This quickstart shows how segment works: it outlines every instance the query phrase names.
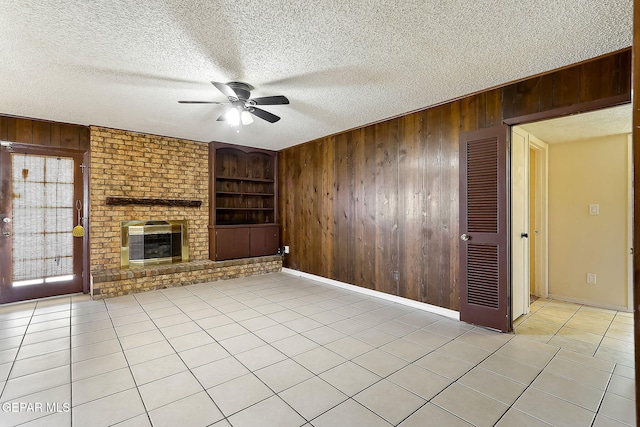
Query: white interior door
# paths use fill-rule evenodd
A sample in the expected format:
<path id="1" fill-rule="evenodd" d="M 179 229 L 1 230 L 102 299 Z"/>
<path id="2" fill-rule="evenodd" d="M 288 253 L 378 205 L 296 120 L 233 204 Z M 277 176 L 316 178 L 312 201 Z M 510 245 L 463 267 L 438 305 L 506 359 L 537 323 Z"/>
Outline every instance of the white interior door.
<path id="1" fill-rule="evenodd" d="M 510 190 L 511 198 L 511 295 L 512 321 L 529 312 L 529 263 L 529 175 L 529 143 L 527 133 L 518 133 L 518 128 L 514 128 L 512 132 L 511 145 L 511 186 Z"/>

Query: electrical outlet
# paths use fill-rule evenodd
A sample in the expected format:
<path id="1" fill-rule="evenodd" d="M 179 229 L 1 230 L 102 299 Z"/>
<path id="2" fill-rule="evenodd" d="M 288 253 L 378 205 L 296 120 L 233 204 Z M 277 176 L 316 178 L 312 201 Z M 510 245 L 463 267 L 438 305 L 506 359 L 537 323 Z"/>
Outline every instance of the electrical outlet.
<path id="1" fill-rule="evenodd" d="M 395 281 L 399 281 L 399 271 L 394 271 L 393 273 L 393 277 Z"/>
<path id="2" fill-rule="evenodd" d="M 284 248 L 284 252 L 285 254 L 289 254 L 289 246 L 285 245 Z"/>
<path id="3" fill-rule="evenodd" d="M 587 284 L 591 284 L 595 285 L 596 283 L 596 274 L 594 273 L 587 273 L 586 278 Z"/>

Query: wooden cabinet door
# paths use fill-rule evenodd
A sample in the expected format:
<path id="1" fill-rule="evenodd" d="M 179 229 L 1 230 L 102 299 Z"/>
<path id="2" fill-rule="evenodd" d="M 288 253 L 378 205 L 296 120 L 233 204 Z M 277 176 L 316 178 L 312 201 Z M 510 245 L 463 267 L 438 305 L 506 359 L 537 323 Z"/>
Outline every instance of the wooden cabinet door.
<path id="1" fill-rule="evenodd" d="M 215 230 L 216 240 L 216 260 L 225 260 L 251 257 L 250 248 L 250 229 L 246 227 L 240 227 L 238 228 L 219 228 Z"/>
<path id="2" fill-rule="evenodd" d="M 279 246 L 279 226 L 274 226 L 272 227 L 257 227 L 251 229 L 251 256 L 256 256 L 275 255 Z"/>

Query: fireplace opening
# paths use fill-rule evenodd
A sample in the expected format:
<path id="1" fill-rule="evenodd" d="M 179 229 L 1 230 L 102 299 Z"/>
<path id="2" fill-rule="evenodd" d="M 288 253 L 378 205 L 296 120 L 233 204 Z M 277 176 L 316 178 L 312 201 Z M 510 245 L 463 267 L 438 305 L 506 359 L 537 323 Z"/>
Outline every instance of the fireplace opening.
<path id="1" fill-rule="evenodd" d="M 168 220 L 164 221 L 150 220 L 148 221 L 121 221 L 121 263 L 123 268 L 129 267 L 168 264 L 184 262 L 188 262 L 187 220 Z"/>

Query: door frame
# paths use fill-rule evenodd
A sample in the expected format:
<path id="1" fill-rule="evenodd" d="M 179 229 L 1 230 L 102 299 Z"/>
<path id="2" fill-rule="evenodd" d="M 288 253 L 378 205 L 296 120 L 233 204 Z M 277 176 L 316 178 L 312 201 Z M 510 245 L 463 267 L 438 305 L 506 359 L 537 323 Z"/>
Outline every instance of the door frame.
<path id="1" fill-rule="evenodd" d="M 511 289 L 511 298 L 509 302 L 511 309 L 511 320 L 512 324 L 518 317 L 529 314 L 529 271 L 530 267 L 529 256 L 529 243 L 532 236 L 522 236 L 522 233 L 529 233 L 530 229 L 529 202 L 529 182 L 530 178 L 529 139 L 530 134 L 523 129 L 512 125 L 509 129 L 509 172 L 508 191 L 510 195 L 509 214 L 509 254 L 510 270 L 509 285 Z M 514 139 L 516 135 L 522 138 L 522 142 L 517 144 Z M 514 213 L 518 211 L 517 205 L 522 210 L 520 218 Z M 522 157 L 516 155 L 517 148 L 522 150 Z M 517 300 L 521 297 L 522 311 Z M 518 279 L 521 274 L 522 282 L 518 285 Z M 518 186 L 523 195 L 516 191 Z M 522 258 L 519 265 L 517 258 Z"/>
<path id="2" fill-rule="evenodd" d="M 627 192 L 627 196 L 628 208 L 631 213 L 627 219 L 627 247 L 629 248 L 627 260 L 628 298 L 627 310 L 633 314 L 634 308 L 634 231 L 634 227 L 633 223 L 635 214 L 634 209 L 634 162 L 633 157 L 634 153 L 633 142 L 633 133 L 629 133 L 628 138 L 627 154 L 628 160 L 627 165 L 628 169 Z"/>
<path id="3" fill-rule="evenodd" d="M 533 178 L 536 180 L 536 193 L 535 197 L 538 214 L 539 226 L 540 232 L 537 238 L 540 244 L 536 244 L 536 252 L 534 255 L 536 259 L 536 276 L 538 280 L 535 287 L 536 296 L 544 298 L 548 298 L 548 267 L 549 263 L 548 246 L 548 163 L 549 159 L 548 152 L 548 145 L 533 135 L 529 135 L 529 148 L 534 150 L 537 156 L 536 161 L 536 171 L 530 170 L 530 180 L 534 172 Z"/>
<path id="4" fill-rule="evenodd" d="M 89 215 L 89 175 L 88 171 L 89 157 L 89 152 L 72 149 L 2 141 L 0 148 L 0 190 L 6 194 L 10 185 L 11 167 L 10 155 L 14 150 L 28 154 L 46 156 L 58 156 L 72 158 L 80 168 L 80 175 L 81 179 L 77 179 L 78 175 L 74 175 L 74 193 L 80 192 L 82 203 L 81 222 L 85 229 L 85 234 L 79 250 L 74 252 L 74 256 L 80 259 L 74 259 L 74 265 L 79 262 L 81 278 L 82 293 L 88 293 L 90 286 L 90 256 L 89 252 L 90 244 L 88 219 Z M 8 245 L 0 245 L 0 270 L 5 271 L 11 271 L 11 253 Z M 12 211 L 12 199 L 4 200 L 0 196 L 0 213 Z M 74 211 L 74 225 L 76 216 Z"/>
<path id="5" fill-rule="evenodd" d="M 548 145 L 525 130 L 517 126 L 511 126 L 511 133 L 516 132 L 525 133 L 527 150 L 534 150 L 537 156 L 536 160 L 535 171 L 529 167 L 528 171 L 528 180 L 536 180 L 536 191 L 535 198 L 537 214 L 536 219 L 537 223 L 533 224 L 529 223 L 529 239 L 536 239 L 538 244 L 536 245 L 535 253 L 531 254 L 536 260 L 535 266 L 537 281 L 535 287 L 535 295 L 544 298 L 548 298 L 548 265 L 549 261 L 548 256 Z M 536 227 L 539 232 L 535 237 L 532 231 Z M 525 294 L 529 294 L 529 289 L 524 289 Z M 513 217 L 513 210 L 509 213 Z M 512 232 L 512 239 L 516 238 Z M 525 308 L 525 315 L 529 311 Z M 510 282 L 513 288 L 514 283 Z M 531 162 L 529 157 L 529 166 Z M 513 245 L 510 250 L 513 251 Z"/>

